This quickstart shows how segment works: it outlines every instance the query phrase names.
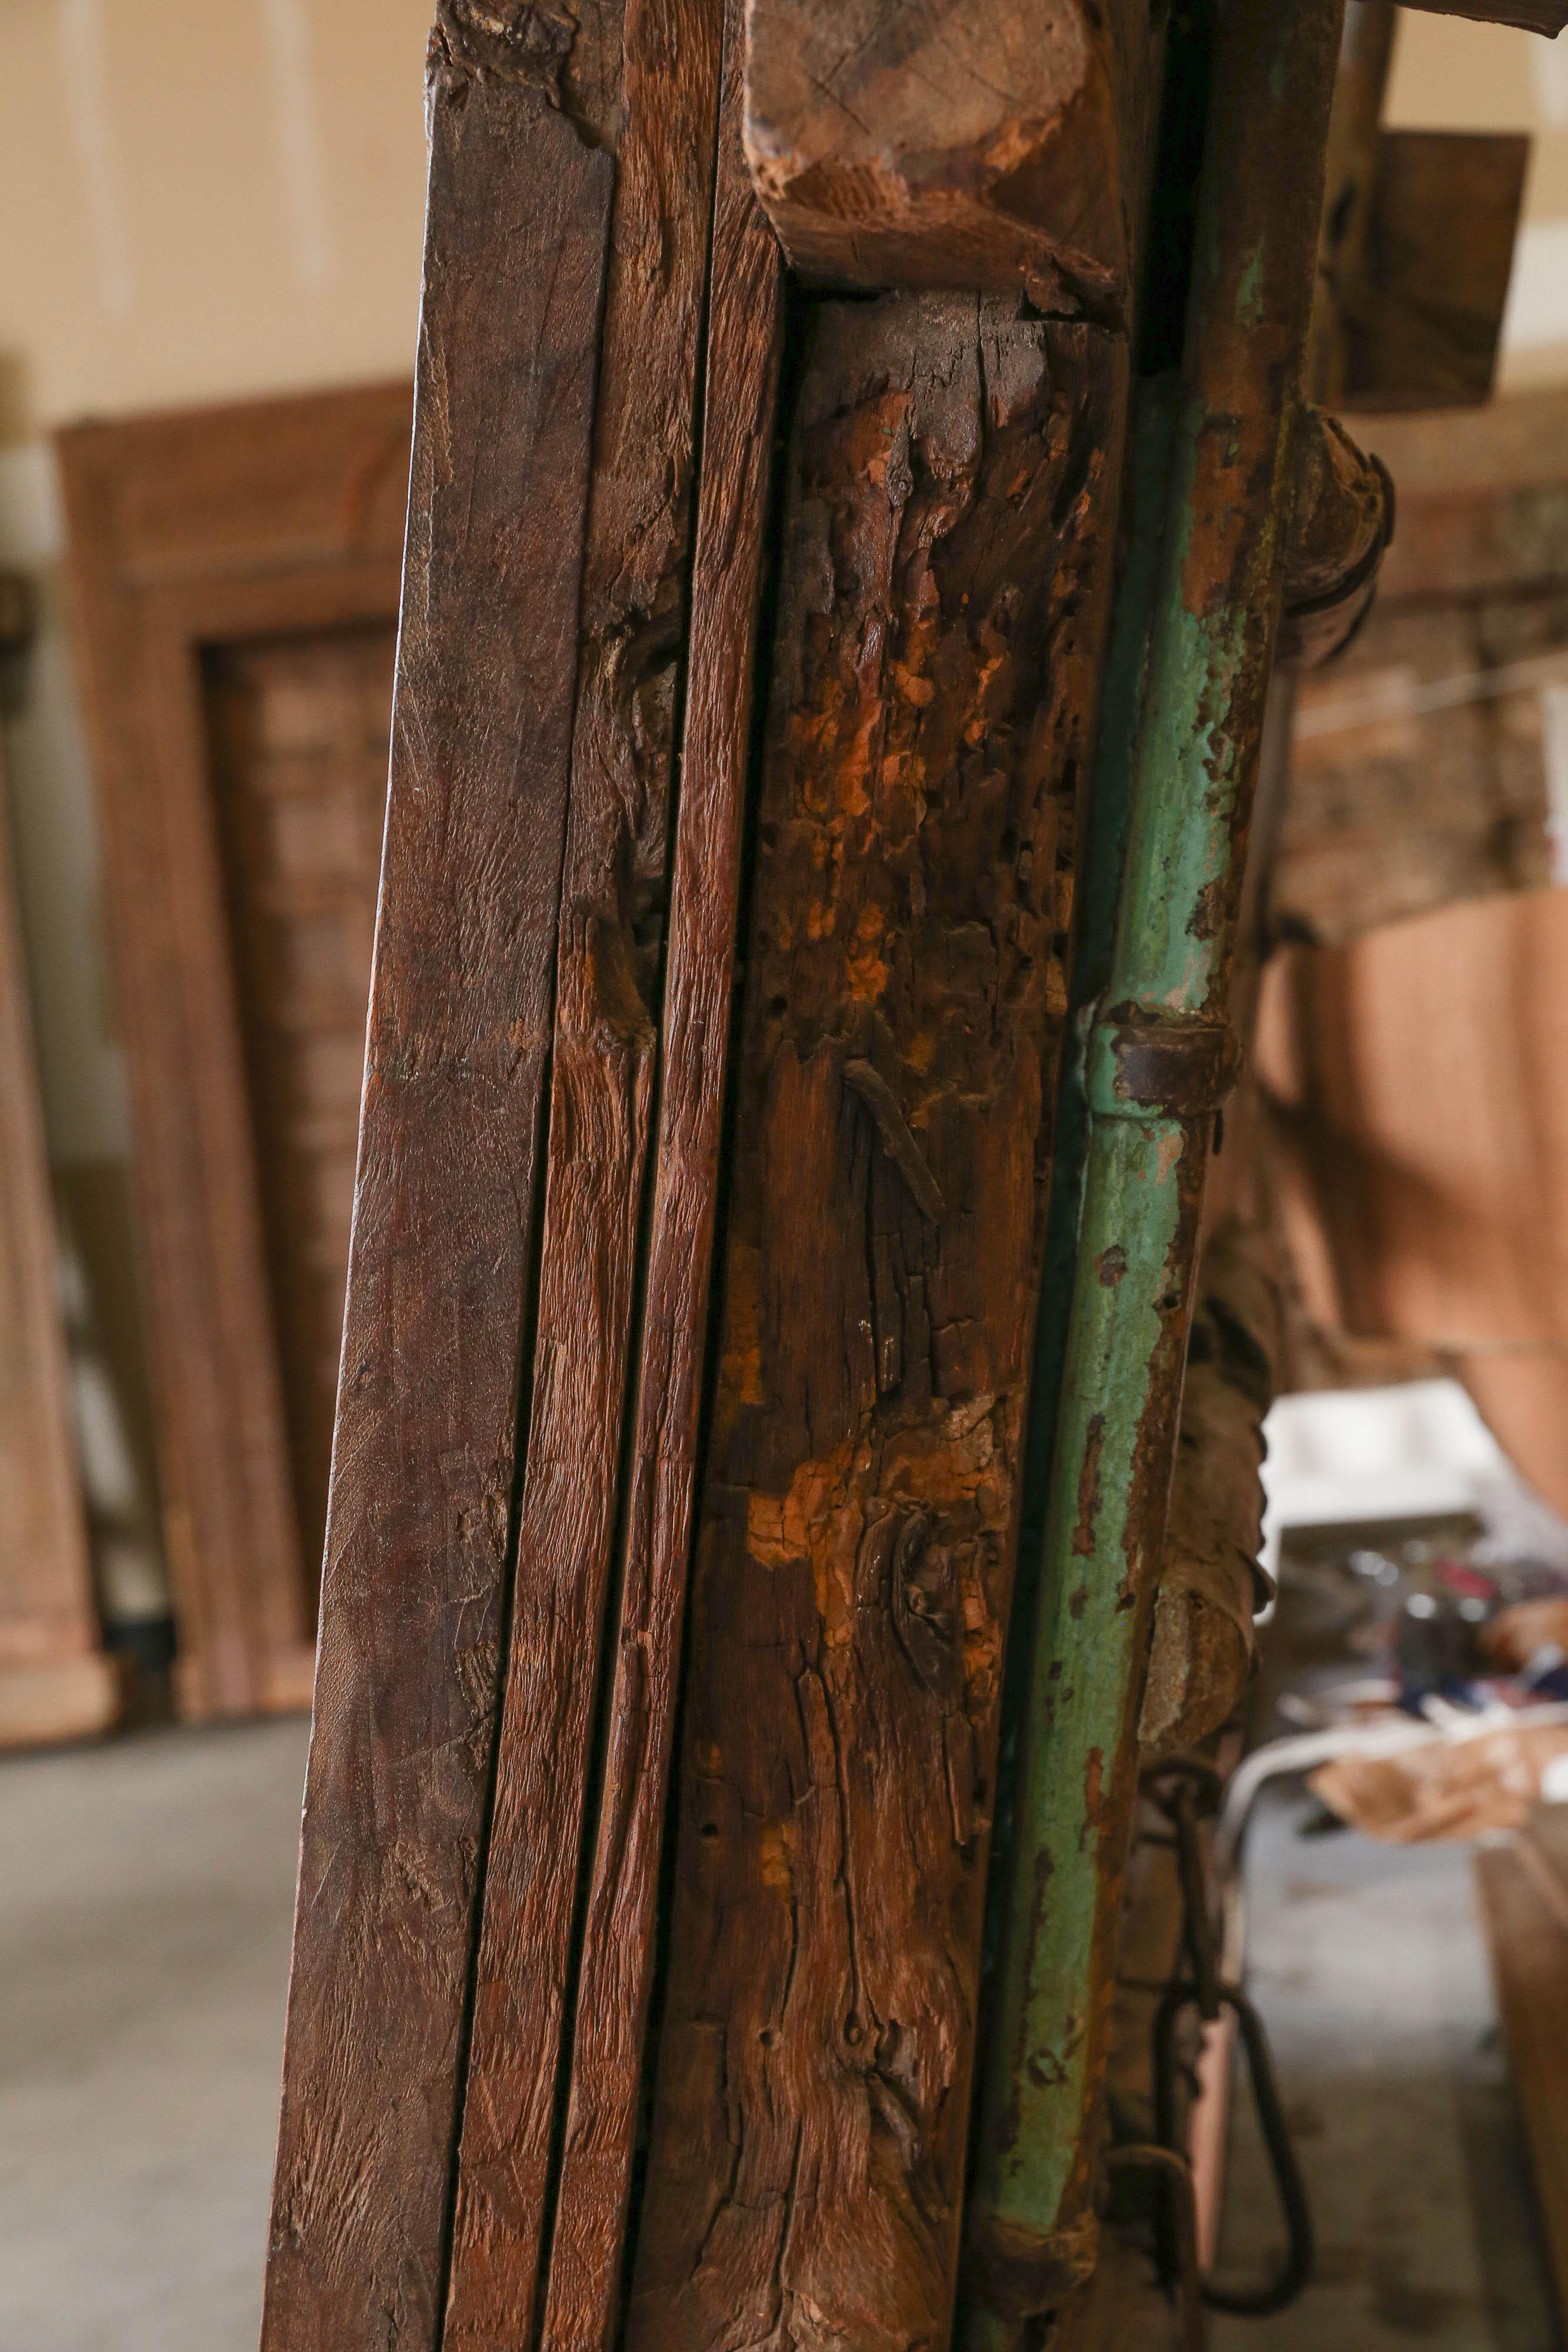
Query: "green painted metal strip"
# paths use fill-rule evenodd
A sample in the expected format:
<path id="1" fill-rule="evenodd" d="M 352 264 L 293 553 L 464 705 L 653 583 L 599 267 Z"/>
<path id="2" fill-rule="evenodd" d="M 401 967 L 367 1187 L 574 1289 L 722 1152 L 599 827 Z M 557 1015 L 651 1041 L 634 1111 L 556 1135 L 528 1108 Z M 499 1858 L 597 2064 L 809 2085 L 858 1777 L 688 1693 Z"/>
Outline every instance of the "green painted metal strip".
<path id="1" fill-rule="evenodd" d="M 1343 0 L 1228 0 L 1218 16 L 1210 125 L 1200 196 L 1187 352 L 1140 717 L 1131 743 L 1129 814 L 1109 971 L 1082 1068 L 1089 1137 L 1014 1803 L 1010 1905 L 998 1961 L 971 2212 L 971 2260 L 957 2339 L 967 2352 L 1012 2352 L 1031 2313 L 1055 2307 L 1092 2259 L 1098 2099 L 1106 2050 L 1120 1887 L 1136 1778 L 1136 1720 L 1179 1409 L 1203 1181 L 1226 1055 L 1221 1051 L 1242 859 L 1272 647 L 1333 70 Z"/>

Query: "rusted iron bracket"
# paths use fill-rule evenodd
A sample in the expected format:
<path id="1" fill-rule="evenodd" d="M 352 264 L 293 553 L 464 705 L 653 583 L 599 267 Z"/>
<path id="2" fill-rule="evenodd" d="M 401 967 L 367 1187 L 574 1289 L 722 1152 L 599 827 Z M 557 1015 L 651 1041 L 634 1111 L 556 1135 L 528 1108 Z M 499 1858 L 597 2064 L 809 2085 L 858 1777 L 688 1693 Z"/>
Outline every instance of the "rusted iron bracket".
<path id="1" fill-rule="evenodd" d="M 1305 669 L 1322 666 L 1350 643 L 1370 609 L 1383 560 L 1393 537 L 1396 508 L 1394 483 L 1381 461 L 1362 452 L 1338 420 L 1318 406 L 1304 408 L 1298 432 L 1296 498 L 1285 573 L 1278 658 Z"/>
<path id="2" fill-rule="evenodd" d="M 1143 1118 L 1152 1112 L 1180 1120 L 1196 1119 L 1218 1109 L 1233 1088 L 1241 1066 L 1239 1042 L 1228 1023 L 1179 1015 L 1163 1016 L 1129 1003 L 1113 1008 L 1091 1030 L 1086 1055 L 1085 1086 L 1089 1108 L 1093 1117 Z"/>

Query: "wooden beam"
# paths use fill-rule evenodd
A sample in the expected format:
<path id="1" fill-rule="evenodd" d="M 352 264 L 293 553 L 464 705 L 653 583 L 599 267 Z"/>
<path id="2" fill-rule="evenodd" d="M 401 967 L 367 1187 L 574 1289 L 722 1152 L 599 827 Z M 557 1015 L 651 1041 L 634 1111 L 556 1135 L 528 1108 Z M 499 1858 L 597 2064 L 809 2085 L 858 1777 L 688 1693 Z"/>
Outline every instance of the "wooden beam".
<path id="1" fill-rule="evenodd" d="M 400 2352 L 434 2352 L 442 2326 L 451 2159 L 494 1741 L 521 1387 L 535 1286 L 534 1259 L 599 331 L 615 163 L 599 139 L 616 105 L 595 55 L 507 42 L 467 0 L 443 0 L 431 50 L 430 179 L 408 539 L 390 786 L 265 2315 L 266 2351 L 394 2342 Z"/>
<path id="2" fill-rule="evenodd" d="M 1144 0 L 755 0 L 748 12 L 746 142 L 755 185 L 796 268 L 826 283 L 860 288 L 972 288 L 1026 297 L 1044 312 L 1115 319 L 1126 314 L 1142 182 L 1142 129 L 1155 52 Z"/>
<path id="3" fill-rule="evenodd" d="M 780 2308 L 810 2312 L 813 2336 L 872 2349 L 946 2340 L 956 2261 L 1004 1629 L 1018 1531 L 1021 1437 L 1051 1146 L 1050 1108 L 1067 1005 L 1063 970 L 1082 780 L 1093 724 L 1124 413 L 1125 344 L 1097 328 L 1023 318 L 1005 300 L 903 295 L 818 310 L 794 416 L 725 1265 L 724 1343 L 695 1574 L 669 1972 L 627 2340 L 632 2352 L 763 2340 Z"/>
<path id="4" fill-rule="evenodd" d="M 488 1840 L 444 2345 L 452 2352 L 503 2352 L 538 2296 L 551 2202 L 580 2230 L 590 2216 L 552 2191 L 558 2148 L 557 2083 L 570 2048 L 580 1880 L 594 1834 L 595 1719 L 614 1550 L 629 1376 L 634 1364 L 636 1265 L 653 1119 L 659 997 L 703 311 L 707 278 L 722 20 L 720 0 L 632 0 L 626 10 L 612 261 L 606 292 L 559 937 L 540 1290 L 492 1824 Z M 623 2179 L 593 2229 L 602 2298 L 612 2301 Z M 653 1924 L 635 1920 L 610 1957 L 623 1980 L 635 1978 Z M 682 1295 L 674 1303 L 682 1340 L 699 1352 L 706 1315 Z M 631 2039 L 633 2116 L 641 2060 L 640 2016 L 622 2015 Z M 689 780 L 697 810 L 706 779 Z"/>
<path id="5" fill-rule="evenodd" d="M 610 2341 L 619 2304 L 628 2197 L 642 2110 L 644 2032 L 653 1979 L 659 1875 L 672 1767 L 695 1491 L 742 869 L 758 596 L 764 561 L 783 316 L 782 255 L 750 191 L 740 147 L 740 7 L 731 0 L 715 226 L 703 443 L 703 481 L 692 582 L 690 653 L 664 1012 L 661 1108 L 626 1511 L 627 1531 L 598 1830 L 588 1896 L 542 2352 L 574 2352 Z"/>

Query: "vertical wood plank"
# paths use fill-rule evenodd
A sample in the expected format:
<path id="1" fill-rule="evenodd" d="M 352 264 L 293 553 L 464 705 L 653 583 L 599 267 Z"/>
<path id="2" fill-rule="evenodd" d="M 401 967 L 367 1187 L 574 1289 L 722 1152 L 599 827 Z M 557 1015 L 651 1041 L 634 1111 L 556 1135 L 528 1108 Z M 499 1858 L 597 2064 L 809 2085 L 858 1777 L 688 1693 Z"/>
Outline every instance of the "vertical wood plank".
<path id="1" fill-rule="evenodd" d="M 450 2352 L 500 2352 L 528 2330 L 538 2291 L 581 1857 L 619 1484 L 636 1253 L 651 1119 L 674 726 L 689 538 L 698 357 L 706 275 L 719 61 L 719 0 L 632 0 L 625 12 L 622 98 L 583 601 L 584 632 L 563 887 L 539 1318 L 492 1828 L 488 1843 L 444 2342 Z"/>
<path id="2" fill-rule="evenodd" d="M 564 832 L 599 319 L 614 165 L 576 120 L 569 56 L 507 43 L 459 0 L 444 1 L 432 47 L 430 187 L 406 565 L 382 873 L 263 2341 L 267 2352 L 429 2352 L 438 2340 L 459 2071 L 494 1731 Z"/>
<path id="3" fill-rule="evenodd" d="M 731 1004 L 757 628 L 779 360 L 783 273 L 777 241 L 752 197 L 740 145 L 740 11 L 732 0 L 727 34 L 704 418 L 703 474 L 692 589 L 692 625 L 664 1016 L 660 1115 L 640 1367 L 634 1408 L 625 1554 L 602 1790 L 582 1948 L 570 2089 L 542 2340 L 549 2352 L 598 2352 L 613 2337 L 641 2086 L 692 1526 Z"/>
<path id="4" fill-rule="evenodd" d="M 903 296 L 821 309 L 792 427 L 790 495 L 762 794 L 718 1391 L 694 1587 L 670 1968 L 627 2340 L 630 2352 L 705 2352 L 737 2343 L 852 2343 L 862 2352 L 914 2352 L 946 2341 L 955 2271 L 1005 1621 L 1016 1550 L 1021 1432 L 1040 1255 L 1079 796 L 1092 740 L 1124 404 L 1125 349 L 1099 329 L 1023 318 L 992 299 Z"/>

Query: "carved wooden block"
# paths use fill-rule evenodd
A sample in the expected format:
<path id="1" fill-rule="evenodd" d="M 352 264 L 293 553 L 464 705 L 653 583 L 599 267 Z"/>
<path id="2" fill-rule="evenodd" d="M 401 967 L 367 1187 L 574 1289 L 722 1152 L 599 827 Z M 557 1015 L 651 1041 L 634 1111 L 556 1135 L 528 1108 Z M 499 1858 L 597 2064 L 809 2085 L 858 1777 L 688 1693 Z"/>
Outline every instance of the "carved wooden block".
<path id="1" fill-rule="evenodd" d="M 1145 0 L 752 0 L 747 17 L 746 144 L 755 185 L 795 267 L 829 283 L 862 288 L 968 287 L 1025 296 L 1041 311 L 1107 319 L 1125 314 L 1143 178 L 1143 122 L 1154 59 Z"/>

